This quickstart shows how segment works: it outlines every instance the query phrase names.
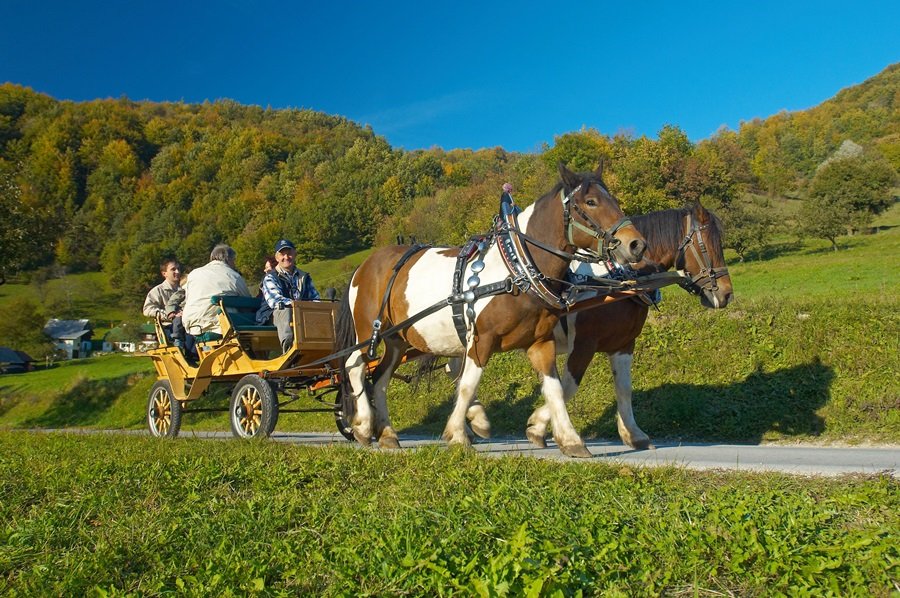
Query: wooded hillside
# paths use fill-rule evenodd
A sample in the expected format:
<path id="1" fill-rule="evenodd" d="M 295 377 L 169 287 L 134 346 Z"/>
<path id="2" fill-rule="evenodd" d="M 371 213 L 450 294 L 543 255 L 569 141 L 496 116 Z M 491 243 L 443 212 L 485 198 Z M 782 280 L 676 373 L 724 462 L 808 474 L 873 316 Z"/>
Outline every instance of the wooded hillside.
<path id="1" fill-rule="evenodd" d="M 157 278 L 160 258 L 173 254 L 190 267 L 204 264 L 214 243 L 227 242 L 238 250 L 238 266 L 252 278 L 276 239 L 284 235 L 296 241 L 301 260 L 338 256 L 376 244 L 391 243 L 398 233 L 440 243 L 455 243 L 488 227 L 502 181 L 513 181 L 518 201 L 527 205 L 556 182 L 555 164 L 560 159 L 576 170 L 592 169 L 601 155 L 609 161 L 608 182 L 628 212 L 645 212 L 699 199 L 726 212 L 734 205 L 732 229 L 740 227 L 741 206 L 746 191 L 803 194 L 820 164 L 848 139 L 900 169 L 900 63 L 813 109 L 742 123 L 738 131 L 724 130 L 695 145 L 675 124 L 664 127 L 655 138 L 605 135 L 592 129 L 563 134 L 539 154 L 516 154 L 501 149 L 405 151 L 393 148 L 375 132 L 346 119 L 309 110 L 271 110 L 225 100 L 200 104 L 136 102 L 127 99 L 65 102 L 11 83 L 0 85 L 0 213 L 0 275 L 30 275 L 48 266 L 74 272 L 103 269 L 125 296 L 141 296 Z"/>

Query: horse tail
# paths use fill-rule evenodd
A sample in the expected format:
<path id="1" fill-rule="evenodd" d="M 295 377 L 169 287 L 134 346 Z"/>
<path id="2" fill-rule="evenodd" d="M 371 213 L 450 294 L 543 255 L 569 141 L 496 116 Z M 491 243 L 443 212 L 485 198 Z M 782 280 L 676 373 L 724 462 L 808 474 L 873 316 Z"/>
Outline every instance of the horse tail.
<path id="1" fill-rule="evenodd" d="M 350 287 L 353 277 L 352 275 L 345 289 L 340 301 L 336 323 L 334 352 L 339 352 L 356 344 L 357 340 L 355 324 L 350 303 Z M 340 394 L 339 401 L 347 423 L 352 421 L 355 411 L 355 402 L 352 387 L 349 380 L 346 364 L 347 356 L 339 359 L 340 365 Z"/>

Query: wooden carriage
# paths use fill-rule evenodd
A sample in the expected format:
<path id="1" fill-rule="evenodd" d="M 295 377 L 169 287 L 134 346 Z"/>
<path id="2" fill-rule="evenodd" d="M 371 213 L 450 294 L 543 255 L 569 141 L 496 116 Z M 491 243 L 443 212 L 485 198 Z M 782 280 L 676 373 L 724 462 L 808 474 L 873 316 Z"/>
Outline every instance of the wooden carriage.
<path id="1" fill-rule="evenodd" d="M 167 342 L 161 326 L 157 321 L 158 348 L 150 351 L 158 379 L 150 391 L 147 409 L 148 428 L 153 436 L 174 437 L 179 433 L 183 413 L 228 411 L 233 435 L 245 438 L 271 435 L 281 412 L 333 411 L 339 432 L 352 439 L 349 423 L 343 417 L 341 409 L 338 358 L 326 359 L 334 352 L 336 315 L 339 303 L 327 302 L 295 301 L 293 307 L 294 344 L 283 354 L 275 326 L 261 326 L 254 321 L 260 299 L 234 296 L 213 296 L 212 302 L 218 305 L 221 334 L 206 333 L 197 337 L 197 361 L 190 360 L 182 349 Z M 202 397 L 214 383 L 233 386 L 229 408 L 190 408 L 191 403 Z M 320 404 L 312 408 L 285 408 L 305 395 Z"/>

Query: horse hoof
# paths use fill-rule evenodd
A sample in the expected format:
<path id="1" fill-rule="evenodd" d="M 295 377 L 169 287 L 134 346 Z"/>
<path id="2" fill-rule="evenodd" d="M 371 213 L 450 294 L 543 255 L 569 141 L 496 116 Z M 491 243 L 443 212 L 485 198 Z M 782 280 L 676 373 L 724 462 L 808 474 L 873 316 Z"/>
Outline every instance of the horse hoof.
<path id="1" fill-rule="evenodd" d="M 470 406 L 466 415 L 472 432 L 479 437 L 485 439 L 490 438 L 491 434 L 491 425 L 483 406 L 480 402 L 477 402 Z"/>
<path id="2" fill-rule="evenodd" d="M 485 419 L 482 423 L 482 421 L 474 421 L 470 422 L 470 426 L 474 434 L 483 439 L 487 439 L 491 437 L 491 427 L 489 422 Z"/>
<path id="3" fill-rule="evenodd" d="M 401 447 L 399 440 L 395 437 L 384 437 L 379 440 L 379 444 L 380 448 L 385 449 L 400 449 Z"/>
<path id="4" fill-rule="evenodd" d="M 646 450 L 651 448 L 655 448 L 648 437 L 645 438 L 639 439 L 631 443 L 628 443 L 633 449 L 638 450 Z"/>
<path id="5" fill-rule="evenodd" d="M 559 447 L 561 452 L 566 456 L 574 458 L 592 458 L 593 456 L 584 444 L 573 444 L 575 445 L 561 446 Z"/>
<path id="6" fill-rule="evenodd" d="M 464 430 L 461 434 L 452 433 L 445 431 L 442 436 L 442 438 L 449 446 L 459 446 L 467 448 L 472 446 L 472 444 Z"/>
<path id="7" fill-rule="evenodd" d="M 529 426 L 526 430 L 526 436 L 529 441 L 534 445 L 539 448 L 546 448 L 546 440 L 544 434 L 539 433 L 537 430 Z"/>
<path id="8" fill-rule="evenodd" d="M 356 441 L 360 444 L 364 446 L 371 446 L 371 436 L 361 433 L 357 429 L 353 428 L 353 435 Z"/>

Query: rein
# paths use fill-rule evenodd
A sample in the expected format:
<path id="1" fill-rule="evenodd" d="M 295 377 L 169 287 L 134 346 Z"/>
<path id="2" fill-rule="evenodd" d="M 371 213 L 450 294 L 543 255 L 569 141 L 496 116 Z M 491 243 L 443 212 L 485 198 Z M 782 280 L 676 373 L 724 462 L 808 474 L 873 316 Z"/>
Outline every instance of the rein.
<path id="1" fill-rule="evenodd" d="M 688 221 L 688 232 L 676 251 L 675 258 L 675 268 L 685 273 L 685 279 L 681 286 L 691 294 L 699 295 L 704 289 L 714 293 L 718 290 L 717 279 L 729 275 L 727 267 L 714 267 L 702 235 L 702 231 L 709 228 L 709 224 L 699 225 L 692 212 L 687 215 Z M 686 266 L 685 256 L 687 248 L 691 250 L 697 262 L 701 265 L 698 273 L 694 276 L 685 267 L 679 269 L 678 265 Z M 703 279 L 707 280 L 702 284 L 698 283 Z M 696 234 L 696 243 L 692 242 Z"/>

